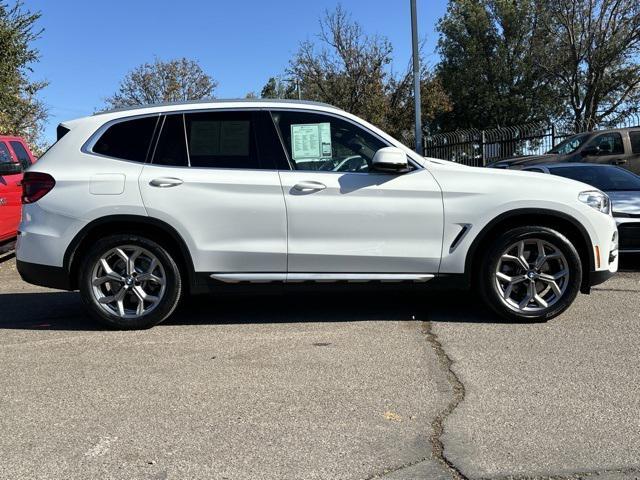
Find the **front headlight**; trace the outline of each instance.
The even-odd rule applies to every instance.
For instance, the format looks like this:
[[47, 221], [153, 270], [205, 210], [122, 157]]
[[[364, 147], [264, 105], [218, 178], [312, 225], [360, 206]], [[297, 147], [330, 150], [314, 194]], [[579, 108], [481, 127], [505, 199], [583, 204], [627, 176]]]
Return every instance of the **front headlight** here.
[[595, 190], [593, 191], [589, 191], [581, 192], [578, 197], [580, 201], [605, 214], [609, 214], [611, 210], [611, 205], [609, 197], [604, 193], [600, 191]]

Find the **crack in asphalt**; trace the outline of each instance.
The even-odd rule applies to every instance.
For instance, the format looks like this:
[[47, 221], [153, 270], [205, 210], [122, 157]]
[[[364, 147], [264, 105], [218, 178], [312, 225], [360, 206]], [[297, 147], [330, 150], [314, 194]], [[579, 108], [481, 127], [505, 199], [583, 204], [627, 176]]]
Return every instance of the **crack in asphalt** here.
[[365, 478], [365, 480], [371, 480], [383, 477], [399, 471], [408, 468], [412, 467], [430, 459], [427, 457], [423, 457], [423, 458], [394, 467], [389, 468], [380, 473], [376, 473], [370, 476]]
[[433, 331], [433, 327], [431, 321], [425, 321], [423, 324], [423, 331], [427, 340], [432, 347], [438, 359], [439, 364], [444, 371], [451, 386], [453, 391], [453, 397], [449, 403], [432, 421], [432, 434], [430, 438], [432, 449], [432, 454], [451, 475], [454, 480], [467, 480], [467, 477], [444, 455], [444, 446], [441, 439], [444, 429], [444, 423], [446, 419], [457, 407], [464, 400], [465, 394], [465, 387], [461, 381], [454, 372], [452, 368], [453, 362], [444, 350], [443, 346]]

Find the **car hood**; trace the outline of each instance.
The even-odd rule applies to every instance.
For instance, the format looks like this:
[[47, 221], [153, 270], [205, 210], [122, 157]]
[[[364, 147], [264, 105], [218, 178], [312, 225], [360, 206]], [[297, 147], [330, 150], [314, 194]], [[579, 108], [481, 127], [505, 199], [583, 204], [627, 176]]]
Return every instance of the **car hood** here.
[[509, 158], [488, 164], [487, 167], [494, 168], [515, 168], [539, 164], [554, 162], [557, 157], [557, 154], [545, 154], [543, 155], [533, 155]]
[[621, 213], [635, 215], [640, 215], [640, 191], [608, 191], [607, 193], [611, 200], [614, 217], [616, 213]]

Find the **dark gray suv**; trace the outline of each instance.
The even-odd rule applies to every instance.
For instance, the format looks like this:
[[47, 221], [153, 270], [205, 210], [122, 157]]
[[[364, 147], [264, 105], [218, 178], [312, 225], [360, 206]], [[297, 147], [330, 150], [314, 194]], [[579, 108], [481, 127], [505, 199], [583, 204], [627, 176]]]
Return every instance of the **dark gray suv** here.
[[617, 165], [640, 175], [640, 127], [630, 128], [594, 131], [577, 134], [568, 138], [543, 155], [535, 155], [509, 158], [492, 163], [487, 167], [500, 168], [521, 169], [533, 165], [566, 162], [581, 162]]

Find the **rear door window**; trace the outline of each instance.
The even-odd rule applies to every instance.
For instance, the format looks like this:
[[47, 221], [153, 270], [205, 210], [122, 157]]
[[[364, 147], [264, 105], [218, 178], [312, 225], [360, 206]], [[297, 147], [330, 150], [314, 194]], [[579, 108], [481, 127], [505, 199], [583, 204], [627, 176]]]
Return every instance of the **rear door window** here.
[[16, 156], [22, 165], [22, 167], [25, 171], [31, 164], [31, 159], [29, 154], [22, 144], [21, 142], [15, 141], [10, 141], [10, 144]]
[[13, 161], [9, 149], [5, 143], [4, 142], [0, 142], [0, 163], [12, 163]]
[[212, 168], [256, 169], [273, 168], [268, 165], [264, 165], [260, 160], [257, 149], [256, 134], [252, 119], [252, 111], [226, 111], [224, 112], [206, 112], [185, 114], [185, 122], [188, 157], [191, 167]]
[[152, 116], [118, 122], [109, 127], [95, 144], [92, 152], [115, 158], [138, 162], [145, 162], [153, 134], [158, 120], [158, 116]]
[[630, 131], [629, 134], [631, 145], [631, 147], [632, 153], [639, 154], [640, 154], [640, 130], [638, 131]]

